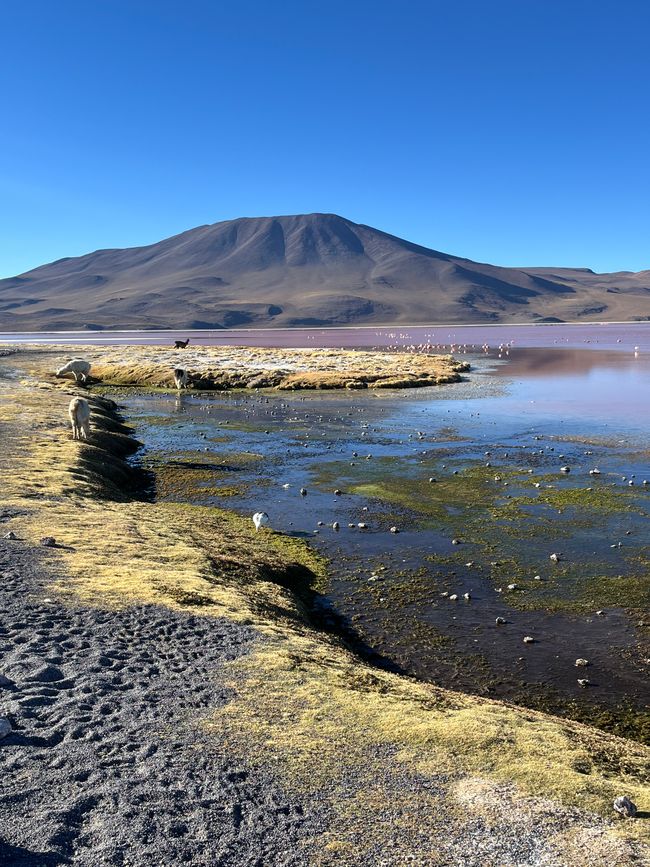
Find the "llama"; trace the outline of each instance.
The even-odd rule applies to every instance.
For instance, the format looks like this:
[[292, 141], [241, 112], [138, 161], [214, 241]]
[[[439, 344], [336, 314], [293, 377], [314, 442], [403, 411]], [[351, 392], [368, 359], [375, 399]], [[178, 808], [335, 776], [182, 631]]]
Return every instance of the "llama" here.
[[190, 341], [189, 338], [184, 341], [180, 340], [176, 340], [174, 346], [175, 349], [183, 349], [187, 347]]
[[175, 368], [173, 372], [175, 385], [178, 390], [188, 387], [189, 377], [187, 370], [183, 368]]
[[255, 526], [256, 532], [263, 526], [267, 525], [269, 522], [269, 515], [265, 512], [258, 512], [253, 515], [253, 521]]
[[81, 358], [73, 358], [57, 370], [56, 370], [55, 376], [60, 377], [72, 371], [76, 382], [80, 381], [85, 384], [91, 368], [91, 363]]
[[71, 400], [69, 407], [69, 416], [72, 424], [73, 440], [88, 439], [90, 431], [90, 407], [88, 401], [83, 398], [76, 397]]

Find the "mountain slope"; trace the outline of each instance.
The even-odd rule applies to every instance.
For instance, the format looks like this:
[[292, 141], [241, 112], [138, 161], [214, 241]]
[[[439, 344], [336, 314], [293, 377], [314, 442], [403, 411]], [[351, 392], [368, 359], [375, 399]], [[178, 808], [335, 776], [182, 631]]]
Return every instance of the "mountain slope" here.
[[243, 325], [276, 326], [410, 323], [650, 319], [650, 271], [595, 274], [587, 269], [504, 268], [447, 255], [329, 213], [292, 216], [238, 219], [199, 227], [149, 246], [99, 251], [80, 257], [62, 259], [0, 282], [0, 330], [34, 330], [88, 328], [216, 328]]

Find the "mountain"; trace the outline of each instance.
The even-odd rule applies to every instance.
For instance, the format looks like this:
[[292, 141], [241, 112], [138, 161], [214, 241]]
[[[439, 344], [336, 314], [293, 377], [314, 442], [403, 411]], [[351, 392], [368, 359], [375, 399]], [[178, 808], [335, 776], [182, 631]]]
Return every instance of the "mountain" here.
[[638, 320], [650, 319], [650, 271], [597, 274], [587, 269], [543, 268], [508, 268], [478, 263], [429, 249], [333, 214], [305, 215], [238, 219], [199, 227], [145, 247], [100, 250], [80, 257], [62, 259], [0, 282], [0, 331], [112, 328], [218, 328], [238, 326], [316, 326], [386, 324]]

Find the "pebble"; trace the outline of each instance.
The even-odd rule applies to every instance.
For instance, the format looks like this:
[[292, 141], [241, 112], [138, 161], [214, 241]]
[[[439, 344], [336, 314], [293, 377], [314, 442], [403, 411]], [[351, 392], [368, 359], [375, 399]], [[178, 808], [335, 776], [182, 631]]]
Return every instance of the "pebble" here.
[[359, 522], [356, 526], [360, 529], [365, 529], [367, 528], [367, 524], [363, 522]]
[[47, 536], [40, 539], [40, 544], [45, 547], [56, 547], [56, 539], [51, 536]]
[[[436, 481], [436, 479], [432, 477], [428, 479], [429, 483], [435, 483]], [[646, 484], [646, 482], [643, 483]]]
[[341, 529], [340, 528], [340, 526], [339, 522], [335, 521], [332, 525], [332, 529], [337, 530]]
[[523, 642], [529, 644], [530, 644], [534, 643], [535, 639], [533, 637], [529, 636], [525, 636], [523, 639]]
[[12, 531], [9, 531], [8, 533], [4, 535], [4, 539], [11, 540], [16, 540], [17, 538], [16, 534]]
[[517, 589], [517, 584], [515, 583], [507, 585], [507, 589], [510, 591], [513, 591]]
[[559, 562], [560, 558], [560, 555], [556, 553], [552, 553], [550, 556], [550, 560], [551, 560], [554, 562]]
[[496, 622], [497, 625], [502, 625], [506, 623], [506, 619], [500, 616], [498, 617], [497, 617], [495, 622]]
[[390, 532], [394, 534], [395, 534], [399, 533], [399, 529], [395, 526], [393, 526], [390, 528]]
[[461, 540], [456, 538], [451, 540], [453, 545], [457, 545], [461, 544]]
[[342, 494], [341, 490], [337, 489], [334, 492], [334, 493], [336, 496], [340, 496]]
[[466, 593], [462, 595], [465, 600], [470, 600], [471, 598], [471, 597], [470, 593]]
[[575, 666], [578, 667], [586, 667], [589, 663], [587, 659], [583, 658], [577, 658], [575, 662]]
[[458, 595], [456, 594], [451, 594], [449, 597], [450, 601], [455, 601], [458, 599]]
[[585, 688], [591, 683], [588, 679], [584, 678], [585, 679], [578, 679], [577, 683], [580, 687]]
[[300, 490], [300, 494], [301, 496], [305, 496], [307, 495], [307, 491], [305, 488], [301, 488]]
[[615, 811], [626, 818], [634, 818], [638, 809], [636, 805], [626, 796], [618, 796], [613, 803], [613, 807]]
[[563, 466], [560, 471], [563, 473], [570, 473], [570, 467], [568, 466]]

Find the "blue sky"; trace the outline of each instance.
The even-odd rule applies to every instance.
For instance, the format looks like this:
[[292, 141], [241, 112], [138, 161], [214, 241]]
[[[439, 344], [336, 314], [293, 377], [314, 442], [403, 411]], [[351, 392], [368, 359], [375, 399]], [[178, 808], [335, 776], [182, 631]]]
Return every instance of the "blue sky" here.
[[0, 5], [2, 102], [0, 112], [0, 275], [8, 276], [54, 259], [100, 248], [147, 244], [197, 225], [238, 217], [320, 211], [335, 212], [443, 251], [497, 264], [586, 266], [599, 270], [650, 269], [650, 51], [650, 5], [636, 0], [482, 0], [446, 2], [243, 0], [228, 2], [146, 0], [6, 0]]

